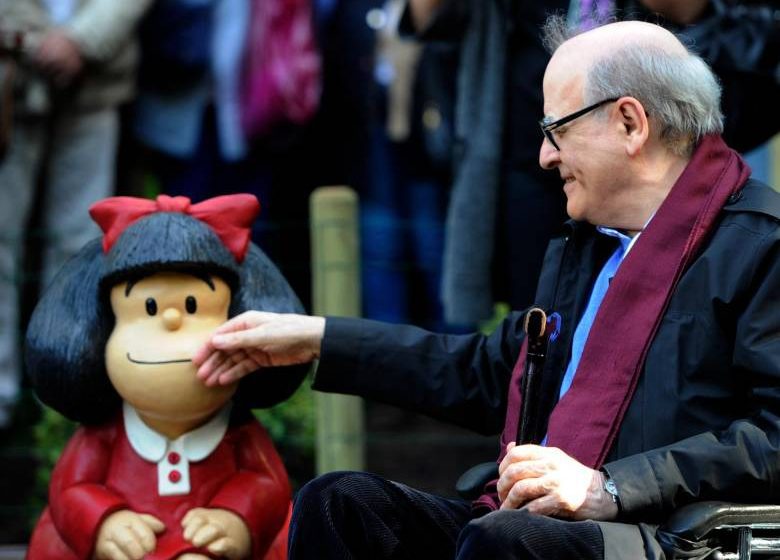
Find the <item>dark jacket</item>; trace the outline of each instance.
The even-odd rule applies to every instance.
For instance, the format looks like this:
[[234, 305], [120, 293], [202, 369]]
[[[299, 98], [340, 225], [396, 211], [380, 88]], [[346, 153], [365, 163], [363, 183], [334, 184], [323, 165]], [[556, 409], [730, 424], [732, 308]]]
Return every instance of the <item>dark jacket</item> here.
[[[647, 357], [643, 374], [605, 466], [619, 487], [625, 517], [655, 522], [683, 503], [710, 498], [744, 501], [763, 501], [780, 499], [780, 195], [765, 185], [751, 180], [727, 205], [709, 243], [680, 279]], [[315, 389], [356, 394], [416, 411], [488, 434], [502, 431], [509, 390], [519, 391], [516, 379], [510, 379], [522, 339], [522, 313], [512, 313], [492, 335], [438, 335], [409, 326], [391, 326], [368, 321], [328, 318]], [[550, 345], [540, 398], [542, 435], [569, 358], [572, 337], [598, 271], [615, 247], [615, 240], [599, 234], [591, 225], [569, 222], [563, 235], [549, 244], [536, 302], [563, 317], [560, 337]], [[620, 345], [620, 333], [615, 333], [615, 344]]]

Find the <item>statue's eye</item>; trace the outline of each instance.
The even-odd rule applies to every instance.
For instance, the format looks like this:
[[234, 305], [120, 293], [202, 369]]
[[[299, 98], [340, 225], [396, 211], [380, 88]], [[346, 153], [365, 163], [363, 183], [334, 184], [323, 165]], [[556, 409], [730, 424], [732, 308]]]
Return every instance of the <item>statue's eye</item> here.
[[186, 311], [190, 314], [194, 314], [197, 310], [197, 301], [195, 297], [190, 295], [186, 297], [185, 303]]
[[156, 315], [157, 311], [157, 304], [154, 298], [148, 298], [145, 303], [146, 307], [146, 310], [149, 316], [153, 316]]

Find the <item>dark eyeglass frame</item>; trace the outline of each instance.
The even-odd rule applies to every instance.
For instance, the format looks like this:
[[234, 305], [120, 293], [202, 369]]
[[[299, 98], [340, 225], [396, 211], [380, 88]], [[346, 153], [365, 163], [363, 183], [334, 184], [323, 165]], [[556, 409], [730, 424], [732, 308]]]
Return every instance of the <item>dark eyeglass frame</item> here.
[[620, 97], [615, 98], [609, 98], [588, 106], [575, 112], [565, 116], [552, 122], [546, 122], [546, 118], [539, 121], [539, 124], [544, 135], [558, 152], [560, 149], [554, 138], [553, 131], [558, 128], [608, 103], [619, 101]]

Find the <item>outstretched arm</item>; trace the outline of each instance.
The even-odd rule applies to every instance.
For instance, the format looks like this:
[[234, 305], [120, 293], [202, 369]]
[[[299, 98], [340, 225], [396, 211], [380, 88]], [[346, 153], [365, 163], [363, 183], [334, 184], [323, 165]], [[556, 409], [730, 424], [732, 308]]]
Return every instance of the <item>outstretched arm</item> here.
[[325, 325], [325, 318], [291, 314], [282, 314], [254, 311], [250, 311], [233, 318], [218, 328], [208, 341], [194, 354], [193, 361], [199, 368], [197, 376], [209, 386], [230, 384], [251, 372], [263, 367], [283, 366], [308, 363], [319, 357]]

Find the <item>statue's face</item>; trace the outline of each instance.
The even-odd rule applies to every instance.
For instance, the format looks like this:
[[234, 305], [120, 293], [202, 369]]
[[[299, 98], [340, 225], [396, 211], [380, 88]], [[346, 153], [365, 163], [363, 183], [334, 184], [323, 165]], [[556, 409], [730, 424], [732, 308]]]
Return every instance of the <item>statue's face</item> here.
[[196, 369], [191, 360], [192, 356], [214, 330], [227, 319], [231, 295], [228, 285], [216, 276], [207, 280], [186, 274], [165, 272], [146, 277], [134, 284], [122, 283], [112, 287], [110, 298], [116, 322], [106, 347], [106, 366], [110, 380], [122, 398], [135, 408], [144, 419], [191, 428], [206, 420], [229, 400], [235, 391], [235, 385], [208, 387], [196, 378]]

